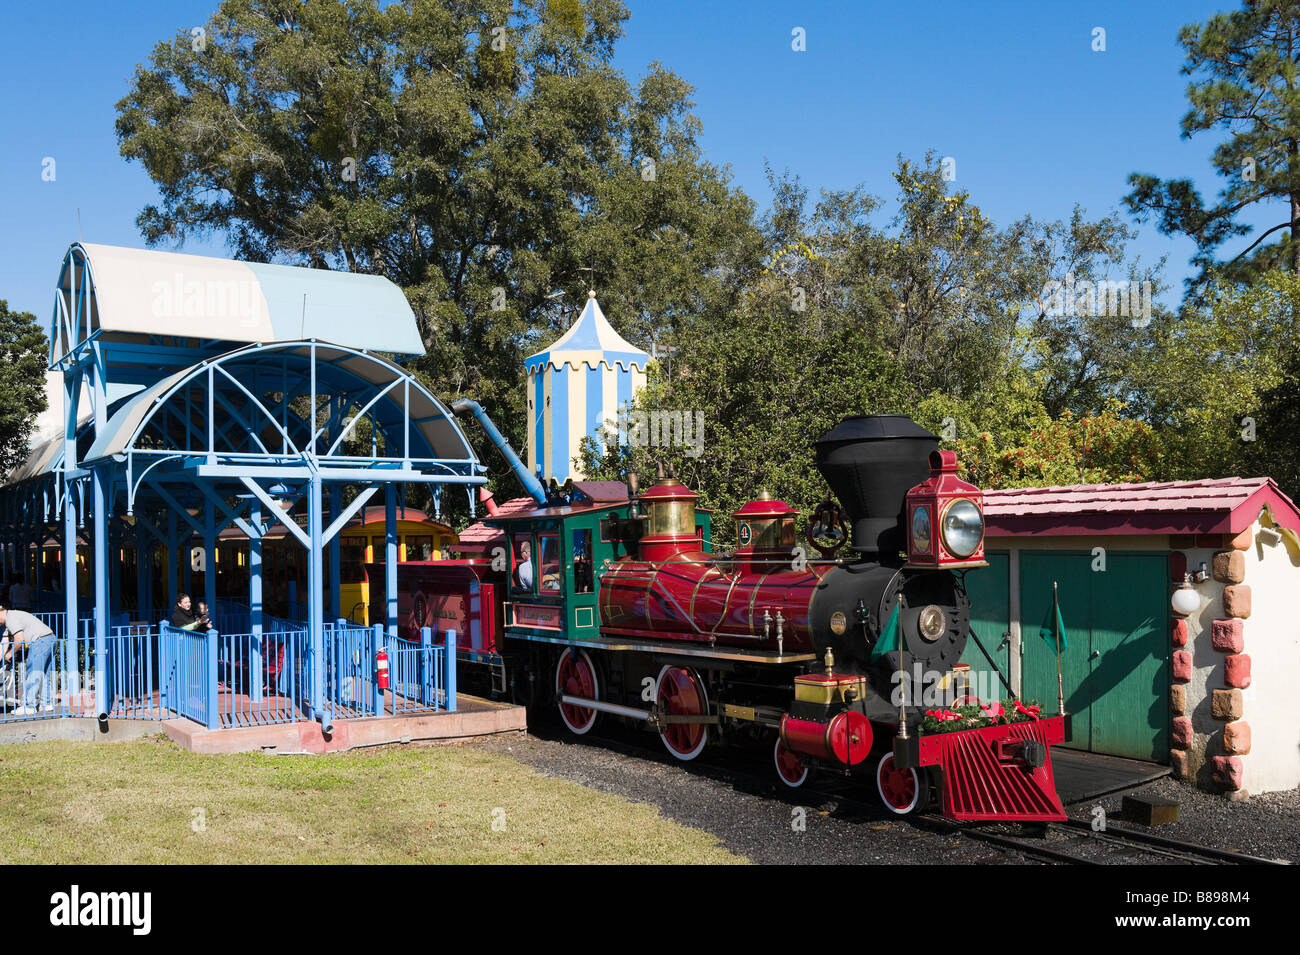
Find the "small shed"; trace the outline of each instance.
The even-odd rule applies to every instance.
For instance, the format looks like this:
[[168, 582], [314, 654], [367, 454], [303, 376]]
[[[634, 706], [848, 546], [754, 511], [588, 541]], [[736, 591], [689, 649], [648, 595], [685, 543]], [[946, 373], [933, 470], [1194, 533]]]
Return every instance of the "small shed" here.
[[[1236, 796], [1295, 788], [1300, 784], [1300, 623], [1293, 601], [1300, 588], [1300, 511], [1270, 478], [1228, 478], [1219, 480], [1010, 489], [985, 492], [989, 568], [968, 575], [977, 643], [964, 658], [976, 669], [991, 670], [980, 647], [1008, 674], [1015, 691], [1054, 712], [1057, 701], [1057, 657], [1049, 617], [1055, 583], [1068, 639], [1059, 660], [1066, 710], [1074, 715], [1074, 748], [1168, 764], [1176, 776]], [[1187, 615], [1173, 612], [1172, 591], [1186, 584], [1195, 590], [1197, 608]]]

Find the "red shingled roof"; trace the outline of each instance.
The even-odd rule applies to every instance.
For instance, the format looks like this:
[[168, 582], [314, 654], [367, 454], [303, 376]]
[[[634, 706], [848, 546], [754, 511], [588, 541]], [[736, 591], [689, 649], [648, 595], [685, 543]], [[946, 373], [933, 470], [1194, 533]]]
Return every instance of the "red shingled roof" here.
[[990, 537], [1018, 535], [1057, 536], [1080, 534], [1151, 534], [1238, 533], [1251, 525], [1266, 505], [1278, 524], [1300, 532], [1300, 512], [1271, 478], [1230, 478], [1224, 479], [1126, 484], [1099, 484], [984, 491], [987, 532]]
[[[479, 521], [460, 532], [458, 536], [458, 544], [453, 547], [462, 552], [486, 553], [487, 549], [494, 544], [505, 540], [505, 533], [501, 529], [487, 526], [483, 521]], [[531, 497], [521, 497], [509, 500], [497, 506], [496, 512], [493, 516], [498, 517], [530, 510], [538, 506]]]

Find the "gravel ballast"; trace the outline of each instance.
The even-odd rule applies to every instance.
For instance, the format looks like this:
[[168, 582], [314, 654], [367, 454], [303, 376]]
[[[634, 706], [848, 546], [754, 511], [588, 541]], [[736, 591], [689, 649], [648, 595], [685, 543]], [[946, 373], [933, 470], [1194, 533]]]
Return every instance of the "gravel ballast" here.
[[[673, 821], [714, 834], [727, 849], [760, 864], [1001, 864], [1040, 863], [1042, 859], [918, 822], [903, 821], [874, 804], [874, 786], [854, 786], [847, 802], [835, 796], [842, 789], [818, 779], [806, 790], [788, 791], [765, 775], [759, 754], [732, 751], [684, 764], [654, 750], [653, 736], [615, 731], [604, 737], [574, 738], [548, 726], [526, 735], [503, 737], [483, 742], [542, 772], [656, 807]], [[1135, 791], [1176, 799], [1181, 805], [1179, 823], [1147, 829], [1120, 817], [1121, 794], [1066, 807], [1074, 818], [1089, 819], [1092, 806], [1100, 802], [1115, 825], [1265, 857], [1300, 861], [1300, 792], [1270, 794], [1237, 804], [1166, 778]], [[1044, 844], [1110, 864], [1175, 862], [1080, 836], [1067, 840], [1055, 833]]]

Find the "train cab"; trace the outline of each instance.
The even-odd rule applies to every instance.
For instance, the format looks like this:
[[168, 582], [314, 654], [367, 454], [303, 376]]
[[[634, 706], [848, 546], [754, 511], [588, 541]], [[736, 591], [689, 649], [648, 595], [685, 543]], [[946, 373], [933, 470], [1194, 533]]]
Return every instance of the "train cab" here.
[[[538, 507], [490, 518], [485, 522], [504, 531], [509, 569], [505, 615], [506, 633], [557, 642], [599, 638], [598, 579], [617, 560], [654, 545], [656, 530], [650, 515], [640, 513], [629, 499], [626, 486], [618, 482], [577, 481], [569, 503]], [[706, 550], [710, 540], [710, 511], [694, 508], [693, 530]]]

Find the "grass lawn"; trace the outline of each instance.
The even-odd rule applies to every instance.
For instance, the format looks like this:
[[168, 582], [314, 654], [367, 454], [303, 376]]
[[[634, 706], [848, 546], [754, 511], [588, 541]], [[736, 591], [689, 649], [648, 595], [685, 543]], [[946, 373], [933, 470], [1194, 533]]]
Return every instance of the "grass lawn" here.
[[629, 862], [702, 863], [738, 862], [713, 836], [664, 819], [656, 809], [539, 774], [506, 756], [470, 745], [425, 747], [397, 746], [320, 756], [194, 755], [160, 736], [147, 740], [119, 743], [52, 742], [0, 746], [0, 863], [516, 863]]

